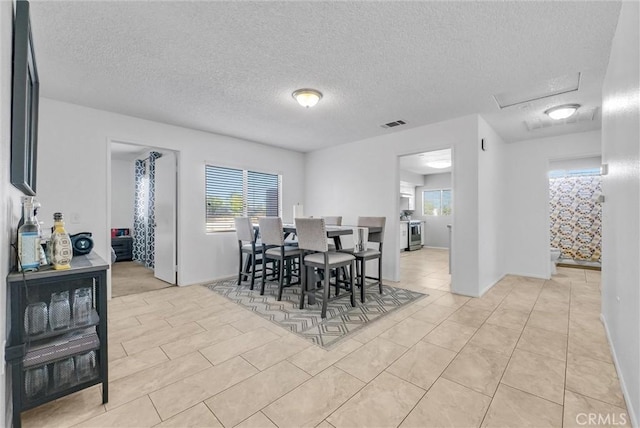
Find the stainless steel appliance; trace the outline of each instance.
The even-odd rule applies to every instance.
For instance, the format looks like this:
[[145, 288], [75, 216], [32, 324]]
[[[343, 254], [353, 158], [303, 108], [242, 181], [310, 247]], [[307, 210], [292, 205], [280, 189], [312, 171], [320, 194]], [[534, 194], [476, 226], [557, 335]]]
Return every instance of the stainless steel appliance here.
[[422, 222], [417, 220], [411, 220], [409, 223], [409, 238], [408, 236], [409, 244], [409, 248], [408, 246], [409, 251], [418, 250], [422, 248]]

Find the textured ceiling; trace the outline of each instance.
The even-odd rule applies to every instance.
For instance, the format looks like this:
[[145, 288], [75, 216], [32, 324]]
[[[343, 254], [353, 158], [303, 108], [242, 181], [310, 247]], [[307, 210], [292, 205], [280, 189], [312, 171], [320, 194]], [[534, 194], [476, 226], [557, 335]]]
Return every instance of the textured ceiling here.
[[[571, 101], [594, 107], [599, 106], [602, 82], [620, 6], [619, 2], [336, 2], [164, 2], [32, 1], [32, 26], [43, 96], [162, 122], [228, 135], [305, 152], [389, 133], [472, 113], [480, 113], [508, 141], [600, 128], [598, 120], [529, 131], [524, 124], [552, 105]], [[500, 111], [492, 95], [508, 91], [527, 90], [530, 85], [582, 71], [580, 91]], [[295, 103], [290, 94], [302, 86], [318, 89], [325, 95], [317, 106], [307, 110]], [[407, 125], [383, 130], [380, 125], [401, 118]]]
[[399, 165], [401, 170], [403, 170], [422, 175], [436, 174], [448, 172], [451, 172], [452, 168], [451, 167], [441, 168], [435, 168], [427, 166], [428, 163], [445, 160], [451, 163], [451, 149], [445, 149], [443, 150], [439, 150], [410, 155], [402, 156], [399, 159]]

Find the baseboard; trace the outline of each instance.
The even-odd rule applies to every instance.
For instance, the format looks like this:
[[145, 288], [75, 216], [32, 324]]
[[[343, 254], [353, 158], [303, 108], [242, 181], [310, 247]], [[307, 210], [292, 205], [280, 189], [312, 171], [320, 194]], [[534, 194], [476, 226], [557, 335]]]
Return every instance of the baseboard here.
[[447, 250], [448, 252], [449, 248], [447, 247], [442, 247], [430, 246], [424, 245], [423, 248], [436, 249], [443, 250]]
[[631, 406], [631, 402], [625, 380], [619, 368], [619, 365], [615, 347], [613, 345], [611, 338], [610, 332], [607, 324], [606, 319], [602, 313], [600, 319], [604, 327], [607, 338], [612, 355], [613, 362], [615, 367], [627, 408], [627, 412], [629, 416], [632, 427], [636, 428], [639, 426], [637, 416], [635, 413], [636, 409]]
[[506, 276], [507, 275], [518, 276], [534, 278], [539, 279], [548, 280], [551, 278], [548, 276], [540, 275], [536, 274], [526, 273], [517, 273], [511, 272], [505, 275]]
[[492, 283], [481, 290], [478, 297], [481, 297], [492, 288], [499, 282], [506, 277], [506, 274], [502, 274], [497, 280]]

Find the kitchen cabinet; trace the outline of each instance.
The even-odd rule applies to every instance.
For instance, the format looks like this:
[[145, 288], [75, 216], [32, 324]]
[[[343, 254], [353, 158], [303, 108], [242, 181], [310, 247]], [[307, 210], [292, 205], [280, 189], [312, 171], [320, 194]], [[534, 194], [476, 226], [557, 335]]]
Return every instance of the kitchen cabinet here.
[[409, 229], [409, 222], [407, 221], [400, 221], [399, 236], [400, 247], [400, 251], [404, 251], [408, 249], [409, 243], [409, 237], [408, 233]]
[[408, 183], [401, 182], [400, 187], [401, 206], [400, 207], [401, 210], [415, 210], [415, 186]]
[[36, 272], [21, 273], [13, 272], [7, 276], [7, 324], [9, 328], [8, 343], [5, 349], [5, 357], [11, 381], [13, 404], [13, 427], [21, 427], [21, 412], [80, 390], [101, 383], [103, 403], [108, 402], [108, 365], [106, 271], [109, 265], [94, 253], [74, 257], [68, 270], [57, 271], [48, 266]]

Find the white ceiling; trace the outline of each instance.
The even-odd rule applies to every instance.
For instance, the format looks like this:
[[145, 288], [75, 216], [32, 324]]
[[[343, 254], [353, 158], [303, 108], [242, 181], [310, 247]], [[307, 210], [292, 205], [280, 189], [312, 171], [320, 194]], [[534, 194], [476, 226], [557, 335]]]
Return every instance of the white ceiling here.
[[402, 156], [399, 159], [400, 169], [421, 175], [437, 174], [442, 173], [451, 172], [451, 166], [444, 168], [436, 168], [430, 167], [426, 164], [436, 161], [448, 161], [451, 165], [451, 149], [445, 149], [443, 150], [431, 151], [417, 154]]
[[[528, 131], [523, 121], [537, 119], [548, 106], [574, 101], [590, 108], [601, 105], [601, 87], [621, 3], [615, 2], [514, 1], [510, 2], [359, 2], [317, 1], [313, 2], [189, 1], [164, 2], [84, 1], [32, 1], [32, 27], [43, 96], [124, 114], [237, 137], [304, 152], [402, 130], [468, 114], [479, 113], [509, 142], [600, 128], [599, 114], [596, 120]], [[526, 90], [545, 81], [576, 72], [583, 73], [579, 91], [500, 110], [492, 96], [502, 92]], [[325, 95], [317, 106], [306, 110], [295, 103], [290, 94], [302, 86], [318, 89]], [[379, 125], [401, 119], [408, 125], [385, 129]]]

